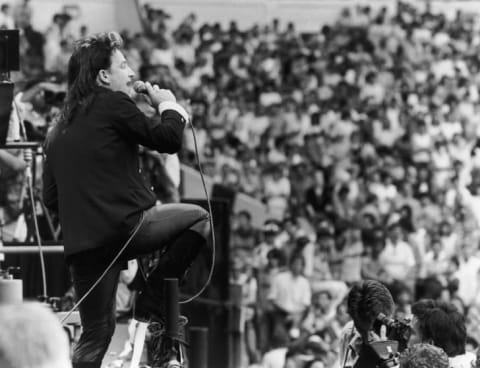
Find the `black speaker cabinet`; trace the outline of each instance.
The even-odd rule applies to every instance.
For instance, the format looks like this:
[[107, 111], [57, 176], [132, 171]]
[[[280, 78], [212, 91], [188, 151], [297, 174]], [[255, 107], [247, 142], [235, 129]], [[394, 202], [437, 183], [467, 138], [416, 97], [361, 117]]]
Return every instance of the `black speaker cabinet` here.
[[14, 87], [13, 83], [5, 82], [0, 82], [0, 146], [5, 144], [7, 136], [9, 125], [9, 120], [12, 109], [13, 91]]
[[7, 72], [20, 69], [19, 56], [19, 29], [14, 29], [12, 30], [0, 30], [0, 72]]
[[[224, 368], [228, 366], [228, 310], [225, 304], [229, 297], [229, 261], [230, 207], [229, 200], [215, 199], [211, 201], [213, 215], [216, 253], [214, 264], [214, 271], [211, 282], [199, 299], [188, 304], [181, 305], [181, 312], [189, 318], [189, 326], [208, 327], [208, 368]], [[195, 262], [190, 272], [185, 286], [181, 287], [181, 292], [191, 296], [199, 290], [207, 279], [212, 260], [212, 243], [210, 239], [205, 250]], [[206, 200], [192, 199], [185, 199], [181, 202], [196, 204], [208, 210]]]

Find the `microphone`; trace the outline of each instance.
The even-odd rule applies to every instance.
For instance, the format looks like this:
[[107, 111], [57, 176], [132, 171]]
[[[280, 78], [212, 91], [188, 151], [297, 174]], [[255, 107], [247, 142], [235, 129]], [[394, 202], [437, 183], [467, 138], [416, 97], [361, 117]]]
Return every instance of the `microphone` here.
[[145, 82], [138, 80], [139, 81], [135, 81], [133, 85], [133, 89], [136, 93], [147, 94], [148, 94], [147, 88], [146, 87]]

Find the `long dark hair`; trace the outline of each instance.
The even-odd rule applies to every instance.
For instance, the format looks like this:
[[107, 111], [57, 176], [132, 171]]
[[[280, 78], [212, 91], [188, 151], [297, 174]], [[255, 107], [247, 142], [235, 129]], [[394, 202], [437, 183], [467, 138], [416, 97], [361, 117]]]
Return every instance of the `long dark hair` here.
[[122, 47], [123, 42], [119, 34], [115, 32], [109, 32], [107, 33], [100, 33], [90, 37], [77, 41], [74, 51], [68, 63], [68, 73], [67, 78], [68, 88], [62, 112], [59, 123], [67, 125], [71, 123], [75, 114], [80, 111], [86, 111], [91, 104], [98, 89], [96, 79], [99, 71], [103, 69], [108, 69], [111, 64], [111, 56], [115, 50]]

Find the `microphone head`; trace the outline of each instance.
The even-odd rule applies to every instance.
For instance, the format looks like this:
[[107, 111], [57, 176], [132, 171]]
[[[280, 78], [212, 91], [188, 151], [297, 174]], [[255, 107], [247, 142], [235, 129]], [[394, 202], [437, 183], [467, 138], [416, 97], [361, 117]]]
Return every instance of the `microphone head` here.
[[137, 93], [146, 93], [147, 91], [145, 84], [143, 81], [137, 80], [139, 81], [135, 81], [133, 85], [133, 90]]

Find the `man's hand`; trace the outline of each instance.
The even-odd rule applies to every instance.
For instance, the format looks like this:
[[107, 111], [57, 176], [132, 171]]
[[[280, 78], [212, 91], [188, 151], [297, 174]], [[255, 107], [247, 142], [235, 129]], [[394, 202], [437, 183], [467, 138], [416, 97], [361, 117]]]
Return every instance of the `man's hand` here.
[[37, 85], [43, 90], [47, 90], [53, 92], [53, 93], [66, 92], [66, 87], [65, 85], [51, 82], [41, 82]]
[[166, 89], [160, 89], [157, 85], [153, 85], [149, 82], [145, 82], [145, 86], [147, 90], [148, 95], [150, 99], [151, 105], [155, 107], [159, 105], [161, 103], [167, 101], [176, 102], [176, 99], [174, 95], [170, 90]]
[[379, 335], [372, 333], [373, 341], [384, 341], [388, 340], [387, 333], [387, 328], [386, 326], [382, 324], [380, 328], [380, 332]]

